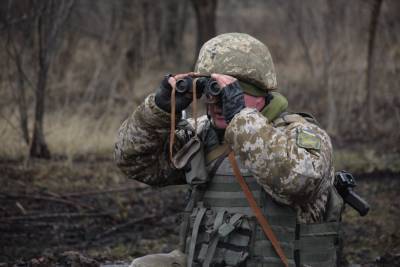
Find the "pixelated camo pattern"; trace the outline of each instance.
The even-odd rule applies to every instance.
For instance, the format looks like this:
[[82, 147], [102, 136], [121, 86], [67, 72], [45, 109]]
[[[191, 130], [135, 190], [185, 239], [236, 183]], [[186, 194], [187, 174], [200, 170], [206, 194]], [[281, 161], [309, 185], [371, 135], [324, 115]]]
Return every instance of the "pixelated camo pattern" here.
[[[243, 163], [252, 173], [256, 179], [273, 198], [278, 201], [296, 208], [301, 222], [310, 222], [322, 220], [321, 216], [324, 212], [327, 199], [327, 187], [333, 182], [332, 149], [330, 138], [326, 133], [316, 125], [309, 122], [299, 116], [299, 121], [280, 127], [273, 127], [262, 114], [253, 109], [245, 108], [231, 121], [225, 133], [225, 140], [233, 149]], [[321, 139], [319, 150], [307, 149], [298, 146], [296, 142], [298, 132], [302, 130], [312, 132]]]
[[[235, 116], [229, 125], [225, 133], [225, 141], [229, 143], [242, 162], [251, 172], [255, 178], [272, 197], [279, 202], [290, 205], [297, 210], [300, 222], [307, 223], [322, 221], [322, 217], [328, 197], [326, 187], [332, 183], [333, 175], [331, 142], [325, 131], [303, 119], [285, 126], [273, 127], [262, 114], [253, 109], [245, 108]], [[154, 102], [154, 95], [150, 95], [122, 125], [118, 133], [118, 137], [115, 147], [115, 159], [122, 171], [132, 178], [150, 185], [159, 186], [184, 183], [185, 179], [182, 171], [173, 169], [169, 163], [167, 142], [169, 130], [169, 114], [159, 109]], [[312, 132], [321, 139], [319, 150], [305, 149], [296, 145], [297, 132], [302, 129]], [[198, 129], [203, 129], [206, 117], [201, 117]], [[182, 133], [178, 133], [178, 140], [185, 140]]]
[[114, 154], [116, 162], [119, 167], [128, 177], [153, 186], [163, 186], [171, 184], [180, 184], [185, 182], [184, 174], [182, 171], [171, 168], [168, 159], [168, 140], [170, 121], [170, 114], [157, 107], [154, 100], [154, 94], [152, 94], [140, 105], [128, 119], [124, 121], [119, 130], [115, 147]]
[[272, 90], [277, 88], [277, 84], [275, 68], [269, 50], [263, 43], [247, 34], [239, 33], [225, 33], [217, 36], [211, 39], [204, 44], [200, 51], [197, 62], [195, 67], [195, 71], [204, 74], [219, 73], [233, 76], [243, 81], [248, 82], [265, 90]]

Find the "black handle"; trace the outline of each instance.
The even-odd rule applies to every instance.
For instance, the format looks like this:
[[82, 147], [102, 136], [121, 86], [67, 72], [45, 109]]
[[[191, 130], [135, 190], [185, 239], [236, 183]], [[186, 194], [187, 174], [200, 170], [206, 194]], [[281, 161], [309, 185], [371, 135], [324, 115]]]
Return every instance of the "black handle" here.
[[347, 194], [344, 197], [345, 202], [349, 204], [352, 207], [359, 212], [360, 216], [365, 216], [369, 211], [370, 207], [368, 203], [353, 191], [352, 190], [348, 190]]

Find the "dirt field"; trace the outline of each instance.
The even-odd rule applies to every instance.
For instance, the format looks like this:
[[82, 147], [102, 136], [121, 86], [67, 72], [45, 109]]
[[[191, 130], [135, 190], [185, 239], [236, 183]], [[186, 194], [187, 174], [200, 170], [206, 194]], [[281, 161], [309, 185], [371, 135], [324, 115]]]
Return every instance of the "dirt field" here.
[[[171, 251], [178, 242], [179, 211], [183, 208], [185, 201], [185, 189], [181, 187], [162, 189], [152, 189], [136, 182], [127, 180], [116, 168], [111, 160], [101, 160], [69, 163], [61, 160], [49, 162], [36, 162], [26, 165], [21, 162], [4, 161], [0, 163], [0, 266], [52, 266], [57, 263], [62, 265], [74, 255], [87, 264], [81, 266], [97, 266], [98, 263], [122, 261], [129, 262], [132, 258], [149, 253]], [[400, 230], [398, 226], [400, 219], [400, 175], [389, 173], [358, 175], [358, 182], [357, 192], [368, 200], [371, 206], [370, 215], [361, 218], [351, 208], [347, 208], [344, 218], [345, 245], [343, 263], [362, 264], [361, 266], [376, 266], [377, 258], [383, 264], [379, 266], [397, 266], [400, 255]], [[390, 259], [391, 264], [382, 265]], [[81, 253], [75, 255], [73, 251]]]

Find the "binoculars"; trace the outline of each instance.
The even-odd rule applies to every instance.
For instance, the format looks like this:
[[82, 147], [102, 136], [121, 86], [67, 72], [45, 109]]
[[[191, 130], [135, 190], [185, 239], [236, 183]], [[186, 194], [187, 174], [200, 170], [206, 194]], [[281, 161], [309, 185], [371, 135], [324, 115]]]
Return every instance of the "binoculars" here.
[[218, 84], [216, 80], [215, 80], [210, 77], [202, 77], [196, 78], [190, 77], [186, 77], [183, 79], [181, 79], [176, 82], [176, 91], [181, 94], [188, 93], [192, 92], [193, 88], [193, 81], [195, 78], [196, 88], [197, 90], [200, 95], [204, 93], [207, 96], [217, 97], [221, 95], [222, 90]]

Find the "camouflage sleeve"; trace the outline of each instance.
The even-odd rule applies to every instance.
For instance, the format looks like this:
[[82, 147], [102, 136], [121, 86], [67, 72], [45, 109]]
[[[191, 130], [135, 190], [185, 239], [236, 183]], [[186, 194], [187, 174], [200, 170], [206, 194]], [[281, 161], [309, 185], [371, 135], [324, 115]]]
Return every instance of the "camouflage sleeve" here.
[[[230, 144], [235, 153], [245, 165], [253, 174], [257, 180], [273, 198], [282, 203], [307, 209], [314, 221], [318, 220], [325, 206], [327, 196], [326, 189], [331, 182], [333, 169], [332, 164], [332, 147], [329, 137], [322, 129], [300, 117], [301, 120], [282, 127], [273, 127], [262, 114], [253, 109], [245, 108], [233, 118], [226, 131], [225, 136], [226, 143]], [[298, 145], [298, 133], [305, 131], [313, 134], [318, 143], [318, 149], [308, 149]]]
[[159, 186], [163, 186], [171, 184], [180, 184], [184, 183], [184, 172], [173, 168], [169, 163], [167, 142], [169, 134], [170, 118], [170, 114], [162, 110], [155, 105], [154, 94], [148, 96], [145, 100], [121, 126], [118, 132], [117, 140], [115, 146], [115, 159], [118, 166], [128, 177], [150, 185]]

